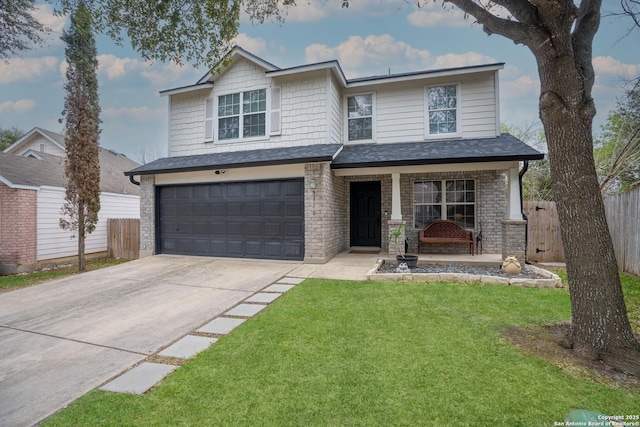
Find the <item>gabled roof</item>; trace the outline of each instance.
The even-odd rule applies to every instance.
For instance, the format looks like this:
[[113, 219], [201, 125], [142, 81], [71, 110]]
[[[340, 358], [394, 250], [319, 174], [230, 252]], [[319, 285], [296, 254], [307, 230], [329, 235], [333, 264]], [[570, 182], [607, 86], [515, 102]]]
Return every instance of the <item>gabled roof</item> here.
[[536, 160], [543, 159], [544, 155], [513, 136], [504, 132], [499, 137], [491, 138], [427, 141], [400, 143], [376, 144], [346, 145], [331, 164], [331, 169], [421, 165], [509, 161]]
[[[39, 158], [32, 157], [28, 151], [25, 157], [2, 152], [0, 156], [0, 181], [11, 188], [23, 188], [37, 190], [40, 186], [66, 187], [66, 179], [64, 173], [64, 158], [45, 153], [34, 152]], [[107, 149], [100, 148], [99, 158], [100, 162], [100, 183], [101, 191], [111, 193], [122, 194], [139, 195], [139, 187], [133, 184], [125, 177], [124, 172], [140, 165], [123, 155]]]
[[331, 161], [342, 146], [341, 144], [317, 144], [317, 145], [243, 151], [162, 158], [124, 173], [129, 176], [170, 173], [248, 167], [282, 165]]
[[224, 59], [215, 66], [212, 72], [207, 73], [193, 85], [184, 86], [160, 91], [161, 96], [171, 95], [205, 89], [210, 89], [214, 87], [215, 79], [228, 71], [240, 58], [244, 58], [263, 68], [268, 76], [273, 77], [288, 76], [320, 70], [331, 70], [344, 88], [366, 86], [371, 85], [438, 77], [493, 71], [504, 68], [504, 62], [481, 65], [458, 67], [393, 74], [347, 79], [338, 61], [333, 60], [284, 68], [280, 68], [236, 45], [225, 55]]
[[28, 141], [34, 134], [39, 134], [54, 144], [58, 146], [61, 150], [65, 150], [64, 136], [60, 134], [38, 127], [35, 127], [29, 131], [22, 136], [16, 141], [12, 144], [3, 150], [4, 153], [9, 153], [26, 141]]

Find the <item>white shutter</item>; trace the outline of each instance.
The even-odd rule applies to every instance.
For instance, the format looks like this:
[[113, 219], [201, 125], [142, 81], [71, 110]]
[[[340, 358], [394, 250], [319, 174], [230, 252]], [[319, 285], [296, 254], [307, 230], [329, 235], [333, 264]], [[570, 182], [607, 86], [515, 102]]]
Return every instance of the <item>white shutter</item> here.
[[214, 108], [214, 98], [207, 98], [205, 101], [205, 108], [204, 131], [204, 141], [213, 141], [213, 134], [214, 112], [213, 114]]
[[271, 89], [270, 114], [270, 135], [277, 135], [281, 134], [281, 88], [275, 87]]

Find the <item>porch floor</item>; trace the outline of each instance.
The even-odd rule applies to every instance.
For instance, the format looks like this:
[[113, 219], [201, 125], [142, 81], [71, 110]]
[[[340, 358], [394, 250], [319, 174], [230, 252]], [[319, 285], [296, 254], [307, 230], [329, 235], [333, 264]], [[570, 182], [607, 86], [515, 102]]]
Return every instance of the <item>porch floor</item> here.
[[[395, 255], [391, 255], [379, 248], [363, 247], [352, 247], [335, 256], [325, 264], [302, 264], [288, 274], [293, 277], [341, 279], [346, 280], [367, 280], [367, 275], [378, 259], [395, 259]], [[442, 263], [463, 263], [477, 265], [487, 265], [496, 266], [501, 265], [502, 259], [500, 254], [467, 255], [419, 254], [419, 262]]]

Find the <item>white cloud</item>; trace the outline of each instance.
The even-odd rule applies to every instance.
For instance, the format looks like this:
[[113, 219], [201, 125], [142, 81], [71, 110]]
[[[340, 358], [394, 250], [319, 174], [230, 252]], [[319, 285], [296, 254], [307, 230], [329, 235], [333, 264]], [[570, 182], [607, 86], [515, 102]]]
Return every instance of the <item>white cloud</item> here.
[[[395, 40], [392, 36], [386, 34], [382, 35], [370, 35], [364, 38], [360, 36], [352, 36], [333, 48], [323, 44], [314, 44], [307, 47], [305, 53], [307, 62], [319, 62], [328, 60], [337, 59], [344, 68], [346, 73], [359, 75], [384, 73], [389, 67], [398, 67], [395, 71], [400, 72], [408, 71], [412, 69], [423, 69], [430, 64], [431, 56], [430, 51], [417, 49], [402, 41]], [[401, 64], [401, 69], [397, 65]]]
[[106, 75], [109, 80], [111, 80], [123, 77], [128, 73], [148, 69], [150, 68], [150, 64], [141, 60], [134, 58], [120, 58], [110, 54], [106, 54], [102, 55], [98, 55], [98, 61], [99, 65], [98, 70], [98, 74]]
[[102, 109], [102, 117], [111, 119], [118, 118], [131, 118], [137, 120], [143, 121], [166, 117], [166, 110], [162, 108], [152, 109], [146, 106], [140, 107], [127, 107], [115, 108], [113, 107]]
[[454, 54], [452, 53], [438, 56], [431, 66], [436, 69], [461, 67], [485, 64], [498, 62], [494, 58], [475, 52], [469, 52], [461, 54]]
[[505, 99], [512, 99], [535, 98], [539, 93], [540, 87], [540, 83], [538, 79], [527, 75], [523, 75], [515, 79], [507, 81], [502, 80], [500, 90], [501, 96]]
[[[203, 73], [202, 71], [198, 71], [189, 65], [177, 65], [172, 62], [167, 63], [156, 63], [149, 69], [142, 72], [142, 76], [150, 80], [153, 85], [157, 87], [177, 87], [183, 84], [190, 84], [195, 82]], [[193, 76], [186, 81], [185, 78]]]
[[50, 45], [64, 45], [63, 41], [60, 38], [67, 21], [67, 16], [58, 16], [54, 15], [53, 8], [48, 4], [42, 4], [37, 6], [33, 14], [32, 15], [41, 23], [52, 30], [47, 36]]
[[33, 109], [36, 105], [35, 101], [28, 99], [25, 99], [14, 102], [12, 101], [7, 101], [0, 104], [0, 112], [2, 113], [7, 112], [11, 112], [24, 113], [29, 111]]
[[236, 44], [240, 46], [244, 49], [252, 53], [257, 55], [266, 51], [266, 42], [264, 39], [251, 37], [245, 33], [240, 33], [233, 39], [232, 44]]
[[593, 59], [593, 64], [596, 74], [608, 74], [624, 78], [634, 78], [640, 74], [640, 64], [625, 64], [610, 56], [598, 56]]
[[465, 19], [464, 14], [461, 10], [454, 7], [446, 8], [434, 3], [430, 3], [420, 8], [416, 8], [416, 10], [407, 16], [407, 20], [412, 26], [421, 27], [447, 27], [451, 28], [462, 27], [468, 27], [473, 23], [473, 19]]
[[10, 62], [0, 62], [0, 84], [12, 83], [19, 82], [32, 81], [48, 73], [55, 72], [59, 60], [53, 56], [46, 56], [37, 58], [15, 58], [8, 61]]
[[435, 69], [470, 66], [497, 62], [494, 58], [475, 52], [469, 52], [461, 54], [448, 54], [435, 57], [428, 50], [418, 49], [405, 42], [398, 40], [387, 34], [382, 35], [353, 36], [333, 48], [323, 44], [312, 44], [305, 49], [306, 61], [311, 63], [337, 59], [350, 78], [363, 75], [386, 74], [389, 69], [393, 73], [430, 69]]

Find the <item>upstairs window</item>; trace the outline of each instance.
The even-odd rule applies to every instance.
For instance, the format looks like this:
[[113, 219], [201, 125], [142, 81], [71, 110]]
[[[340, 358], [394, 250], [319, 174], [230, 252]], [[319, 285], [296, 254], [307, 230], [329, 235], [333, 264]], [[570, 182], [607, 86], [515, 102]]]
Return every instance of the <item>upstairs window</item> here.
[[257, 137], [266, 135], [266, 89], [246, 91], [246, 92], [223, 95], [218, 97], [218, 140], [223, 140], [245, 138]]
[[451, 180], [440, 180], [418, 181], [414, 182], [414, 226], [418, 229], [422, 229], [435, 220], [446, 219], [454, 221], [459, 225], [467, 229], [474, 229], [476, 217], [475, 201], [476, 197], [476, 187], [474, 179], [455, 179]]
[[430, 87], [426, 89], [427, 118], [426, 122], [427, 132], [427, 136], [456, 134], [459, 132], [458, 95], [458, 85], [447, 85], [445, 86]]
[[374, 99], [373, 94], [366, 94], [347, 97], [347, 115], [348, 141], [373, 140], [373, 121]]

